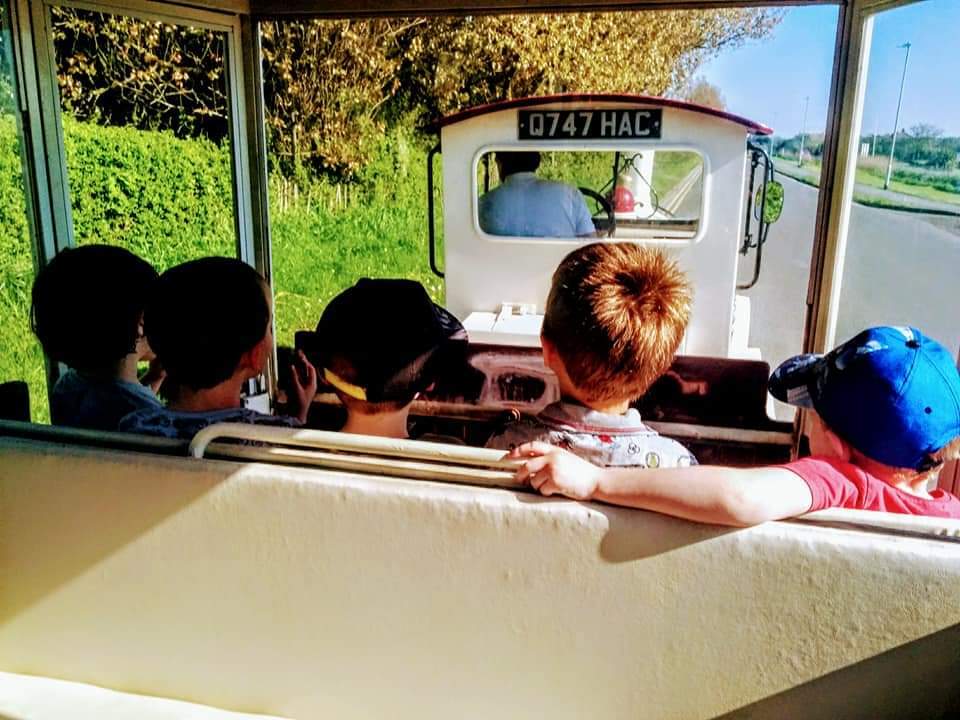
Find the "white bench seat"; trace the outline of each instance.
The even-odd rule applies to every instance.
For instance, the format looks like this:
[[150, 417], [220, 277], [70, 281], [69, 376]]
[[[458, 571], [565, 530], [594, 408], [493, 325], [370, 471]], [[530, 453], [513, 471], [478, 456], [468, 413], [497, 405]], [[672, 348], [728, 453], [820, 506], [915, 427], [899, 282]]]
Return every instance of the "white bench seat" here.
[[172, 699], [116, 691], [88, 684], [50, 678], [4, 672], [0, 671], [0, 717], [18, 720], [127, 720], [133, 718], [140, 720], [283, 720], [277, 716], [235, 712], [204, 705]]
[[[189, 458], [0, 437], [0, 669], [197, 702], [211, 706], [306, 720], [547, 718], [558, 720], [641, 718], [800, 717], [866, 720], [957, 717], [960, 709], [960, 521], [832, 511], [801, 522], [769, 523], [745, 530], [705, 526], [646, 512], [537, 496], [526, 492], [273, 464]], [[0, 717], [30, 720], [50, 718], [177, 717], [124, 708], [123, 702], [166, 702], [118, 697], [112, 714], [98, 708], [93, 687], [89, 703], [50, 705], [47, 690], [22, 683], [23, 708], [0, 704]]]

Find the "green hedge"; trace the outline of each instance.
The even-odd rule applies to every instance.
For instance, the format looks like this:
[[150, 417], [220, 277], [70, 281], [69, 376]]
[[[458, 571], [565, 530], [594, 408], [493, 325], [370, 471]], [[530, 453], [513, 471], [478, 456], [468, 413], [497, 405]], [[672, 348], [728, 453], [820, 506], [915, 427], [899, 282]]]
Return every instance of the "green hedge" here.
[[[272, 177], [272, 231], [278, 342], [290, 344], [296, 329], [313, 327], [328, 299], [363, 276], [402, 276], [421, 280], [436, 299], [442, 299], [442, 282], [428, 270], [426, 245], [425, 144], [408, 131], [398, 130], [383, 137], [358, 183], [348, 188], [301, 181], [294, 198], [280, 198], [281, 189], [292, 184]], [[75, 235], [79, 244], [98, 242], [124, 246], [153, 263], [160, 271], [188, 259], [212, 254], [235, 255], [230, 158], [226, 148], [204, 140], [181, 140], [168, 133], [92, 125], [65, 118], [64, 129]], [[17, 378], [29, 381], [35, 420], [48, 419], [42, 355], [29, 329], [28, 315], [33, 266], [24, 209], [16, 131], [12, 117], [0, 117], [0, 218], [8, 236], [0, 255], [0, 303], [6, 320], [0, 330], [0, 381]]]
[[105, 127], [64, 118], [64, 133], [76, 244], [103, 243], [121, 245], [151, 262], [160, 272], [187, 259], [208, 255], [234, 255], [236, 246], [232, 204], [231, 164], [229, 149], [204, 140], [179, 140], [170, 132], [149, 132], [130, 127]]

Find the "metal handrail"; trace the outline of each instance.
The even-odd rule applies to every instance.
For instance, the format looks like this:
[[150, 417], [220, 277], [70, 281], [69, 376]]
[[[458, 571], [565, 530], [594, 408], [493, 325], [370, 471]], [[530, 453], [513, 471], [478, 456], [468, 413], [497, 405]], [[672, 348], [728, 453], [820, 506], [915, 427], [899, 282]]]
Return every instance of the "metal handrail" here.
[[190, 444], [188, 454], [195, 458], [202, 458], [208, 445], [215, 440], [228, 438], [308, 449], [316, 449], [358, 453], [385, 457], [446, 463], [493, 469], [515, 471], [518, 465], [516, 460], [503, 460], [503, 451], [414, 440], [378, 437], [348, 433], [234, 423], [217, 423], [204, 428], [196, 434]]
[[[193, 458], [214, 457], [228, 459], [303, 465], [333, 470], [370, 473], [387, 476], [513, 489], [528, 487], [514, 478], [521, 460], [504, 460], [502, 451], [412, 440], [377, 437], [345, 433], [261, 426], [236, 423], [219, 423], [203, 429], [194, 436], [188, 451]], [[252, 445], [217, 442], [226, 439], [241, 440], [257, 443]]]
[[444, 272], [437, 267], [436, 256], [435, 202], [434, 197], [434, 156], [441, 152], [441, 146], [438, 142], [428, 153], [427, 158], [427, 189], [428, 239], [429, 261], [430, 267], [434, 274], [441, 278], [444, 278]]

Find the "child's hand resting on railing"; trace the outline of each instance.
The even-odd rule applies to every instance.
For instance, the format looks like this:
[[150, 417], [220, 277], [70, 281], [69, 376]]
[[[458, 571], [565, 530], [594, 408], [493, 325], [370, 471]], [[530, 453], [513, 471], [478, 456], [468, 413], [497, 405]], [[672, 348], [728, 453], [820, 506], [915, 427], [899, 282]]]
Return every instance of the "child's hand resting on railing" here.
[[585, 500], [593, 498], [598, 486], [603, 469], [561, 448], [539, 441], [521, 444], [506, 456], [512, 459], [526, 460], [518, 469], [516, 477], [518, 481], [527, 482], [535, 489], [547, 496], [557, 494], [580, 500]]

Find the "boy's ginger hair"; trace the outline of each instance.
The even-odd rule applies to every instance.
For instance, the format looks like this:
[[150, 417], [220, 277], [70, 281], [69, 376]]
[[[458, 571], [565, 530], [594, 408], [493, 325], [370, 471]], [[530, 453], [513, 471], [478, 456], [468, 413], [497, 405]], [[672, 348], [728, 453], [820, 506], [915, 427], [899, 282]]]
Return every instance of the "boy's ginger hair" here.
[[949, 442], [942, 448], [930, 454], [929, 468], [924, 470], [917, 470], [898, 468], [894, 475], [896, 480], [904, 480], [909, 482], [922, 479], [929, 485], [938, 479], [940, 473], [945, 463], [960, 459], [960, 436]]
[[692, 288], [686, 276], [675, 262], [659, 251], [632, 243], [593, 243], [577, 249], [566, 256], [555, 271], [544, 314], [542, 336], [554, 346], [570, 379], [587, 401], [600, 402], [639, 398], [669, 368], [688, 324], [692, 303]]

